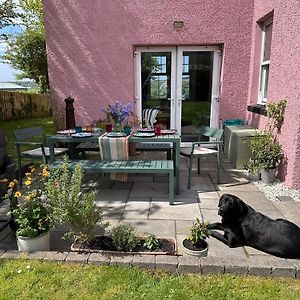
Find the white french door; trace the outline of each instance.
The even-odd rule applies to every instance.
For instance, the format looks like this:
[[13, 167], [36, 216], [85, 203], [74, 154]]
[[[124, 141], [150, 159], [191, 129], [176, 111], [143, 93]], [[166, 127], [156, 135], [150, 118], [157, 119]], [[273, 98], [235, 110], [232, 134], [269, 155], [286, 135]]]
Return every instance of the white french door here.
[[136, 48], [135, 57], [136, 79], [136, 107], [138, 116], [142, 119], [143, 110], [148, 109], [153, 109], [157, 112], [156, 119], [157, 124], [163, 128], [168, 128], [177, 129], [181, 135], [183, 141], [191, 141], [197, 138], [196, 132], [199, 125], [205, 124], [215, 127], [219, 127], [219, 104], [218, 106], [219, 92], [220, 62], [221, 58], [218, 47], [199, 46], [179, 46], [177, 47], [140, 47]]

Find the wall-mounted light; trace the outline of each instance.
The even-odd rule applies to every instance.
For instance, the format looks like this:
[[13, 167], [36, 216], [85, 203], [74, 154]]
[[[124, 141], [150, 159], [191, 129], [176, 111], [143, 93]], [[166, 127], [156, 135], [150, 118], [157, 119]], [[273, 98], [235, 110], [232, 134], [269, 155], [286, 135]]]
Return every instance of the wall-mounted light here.
[[173, 27], [176, 28], [183, 28], [184, 24], [184, 22], [182, 21], [174, 21], [173, 23]]

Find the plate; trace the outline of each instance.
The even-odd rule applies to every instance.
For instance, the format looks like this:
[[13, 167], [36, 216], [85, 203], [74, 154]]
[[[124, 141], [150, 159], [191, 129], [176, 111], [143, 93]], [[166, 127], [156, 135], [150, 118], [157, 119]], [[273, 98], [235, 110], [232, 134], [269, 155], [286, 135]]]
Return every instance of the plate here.
[[146, 133], [153, 133], [154, 131], [154, 129], [148, 128], [141, 128], [137, 129], [137, 132]]
[[160, 133], [164, 135], [167, 134], [174, 134], [177, 132], [174, 130], [167, 129], [165, 130], [161, 130], [161, 132]]
[[156, 135], [152, 132], [137, 132], [133, 134], [135, 137], [153, 137]]
[[73, 137], [77, 138], [90, 137], [94, 135], [91, 133], [83, 132], [79, 132], [81, 133], [76, 133], [72, 134], [72, 138]]
[[112, 137], [116, 138], [119, 137], [127, 137], [127, 135], [125, 133], [121, 132], [110, 132], [112, 133], [107, 133], [106, 136], [111, 138]]
[[76, 131], [72, 129], [68, 130], [63, 130], [57, 131], [57, 134], [66, 135], [74, 134]]

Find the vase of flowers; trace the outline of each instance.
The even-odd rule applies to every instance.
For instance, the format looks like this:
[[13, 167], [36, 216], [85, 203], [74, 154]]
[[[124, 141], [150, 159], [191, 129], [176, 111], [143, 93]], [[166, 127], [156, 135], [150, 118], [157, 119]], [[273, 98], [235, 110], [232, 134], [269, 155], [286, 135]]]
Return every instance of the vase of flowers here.
[[[32, 252], [35, 251], [45, 251], [50, 249], [50, 238], [49, 231], [52, 225], [51, 214], [46, 202], [46, 196], [42, 188], [32, 189], [32, 177], [35, 170], [32, 168], [30, 173], [26, 173], [25, 187], [26, 187], [24, 192], [16, 190], [16, 185], [14, 181], [9, 184], [9, 188], [5, 197], [9, 198], [11, 207], [11, 215], [16, 225], [16, 233], [18, 249], [20, 251]], [[44, 168], [41, 175], [44, 177], [48, 176], [48, 172], [46, 168]]]
[[112, 119], [114, 123], [113, 131], [117, 132], [121, 132], [123, 129], [123, 123], [128, 120], [129, 117], [133, 115], [132, 107], [132, 103], [123, 104], [122, 102], [118, 101], [117, 101], [113, 104], [109, 104], [106, 110], [105, 111], [108, 117], [108, 119]]

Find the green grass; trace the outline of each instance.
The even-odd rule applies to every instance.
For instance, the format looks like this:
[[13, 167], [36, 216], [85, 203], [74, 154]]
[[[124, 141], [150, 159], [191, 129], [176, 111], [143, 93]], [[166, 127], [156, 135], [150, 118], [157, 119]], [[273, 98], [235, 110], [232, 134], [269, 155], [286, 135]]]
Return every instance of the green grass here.
[[207, 276], [189, 275], [172, 275], [157, 271], [148, 272], [139, 270], [119, 267], [79, 265], [39, 261], [19, 260], [0, 260], [0, 270], [0, 299], [123, 299], [149, 299], [153, 300], [160, 299], [198, 300], [235, 299], [300, 299], [300, 280], [235, 276], [231, 275], [211, 275]]
[[[36, 118], [19, 120], [1, 121], [0, 122], [0, 128], [4, 129], [8, 138], [8, 153], [13, 155], [16, 159], [16, 147], [15, 149], [14, 141], [13, 130], [23, 128], [27, 128], [32, 127], [41, 126], [44, 128], [46, 135], [52, 135], [54, 134], [53, 123], [53, 118], [51, 117], [43, 117], [39, 118]], [[24, 150], [27, 148], [25, 147], [21, 149]]]

